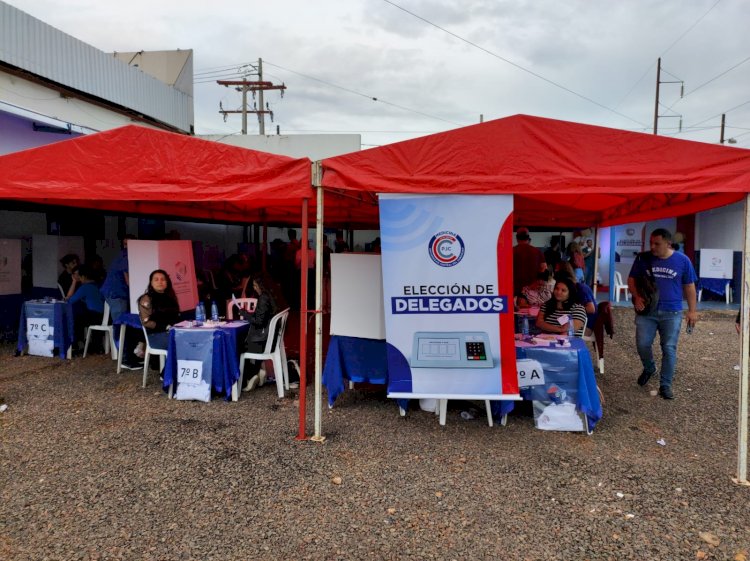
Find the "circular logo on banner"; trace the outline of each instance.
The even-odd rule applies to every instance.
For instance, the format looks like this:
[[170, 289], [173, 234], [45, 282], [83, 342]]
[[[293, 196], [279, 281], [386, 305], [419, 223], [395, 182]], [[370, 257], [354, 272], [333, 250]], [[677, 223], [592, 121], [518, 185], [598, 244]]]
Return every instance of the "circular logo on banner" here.
[[182, 282], [186, 280], [187, 276], [188, 269], [187, 265], [179, 261], [175, 263], [174, 269], [177, 282]]
[[627, 228], [626, 230], [626, 234], [631, 237], [635, 235], [635, 229], [633, 228]]
[[428, 245], [428, 251], [431, 259], [438, 265], [444, 267], [450, 267], [459, 263], [463, 257], [465, 249], [464, 242], [458, 234], [448, 231], [442, 231], [434, 235], [431, 239]]

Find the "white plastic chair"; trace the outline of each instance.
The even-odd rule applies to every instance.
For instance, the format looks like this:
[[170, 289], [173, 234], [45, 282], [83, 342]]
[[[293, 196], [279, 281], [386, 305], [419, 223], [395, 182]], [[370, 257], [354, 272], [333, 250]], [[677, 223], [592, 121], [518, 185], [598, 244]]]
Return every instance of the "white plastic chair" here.
[[580, 338], [584, 341], [592, 343], [593, 348], [594, 350], [595, 358], [598, 368], [600, 374], [604, 374], [604, 358], [600, 356], [598, 347], [596, 341], [593, 331], [590, 335], [585, 335], [585, 329], [584, 331], [584, 336]]
[[[250, 312], [254, 312], [257, 304], [257, 298], [236, 298], [237, 302], [243, 310]], [[233, 315], [234, 301], [229, 299], [226, 306], [226, 317], [228, 321], [234, 320]]]
[[62, 286], [58, 283], [57, 282], [57, 286], [61, 295], [61, 299], [65, 299], [67, 295], [66, 294], [64, 291]]
[[622, 274], [618, 271], [614, 271], [614, 277], [615, 281], [614, 285], [615, 301], [618, 302], [620, 301], [620, 292], [624, 290], [625, 300], [629, 300], [629, 289], [627, 284], [623, 283]]
[[110, 323], [110, 309], [109, 304], [105, 301], [103, 316], [101, 324], [91, 325], [87, 327], [83, 355], [84, 359], [87, 355], [87, 351], [90, 341], [91, 335], [93, 331], [100, 331], [105, 333], [104, 340], [104, 353], [110, 353], [112, 360], [117, 360], [117, 349], [114, 342], [113, 327]]
[[[269, 335], [262, 353], [254, 353], [246, 352], [241, 354], [239, 361], [240, 377], [233, 387], [232, 392], [232, 398], [234, 402], [239, 395], [239, 392], [243, 385], [245, 360], [249, 359], [258, 360], [272, 360], [278, 395], [279, 399], [284, 397], [284, 390], [289, 388], [286, 354], [283, 341], [289, 313], [289, 307], [273, 316], [269, 325]], [[278, 334], [274, 339], [277, 329], [279, 324]]]
[[160, 371], [164, 370], [167, 354], [168, 354], [166, 349], [159, 349], [151, 347], [147, 331], [144, 325], [142, 327], [146, 343], [146, 348], [144, 356], [143, 379], [142, 387], [146, 388], [150, 357], [153, 355], [159, 356], [160, 366]]

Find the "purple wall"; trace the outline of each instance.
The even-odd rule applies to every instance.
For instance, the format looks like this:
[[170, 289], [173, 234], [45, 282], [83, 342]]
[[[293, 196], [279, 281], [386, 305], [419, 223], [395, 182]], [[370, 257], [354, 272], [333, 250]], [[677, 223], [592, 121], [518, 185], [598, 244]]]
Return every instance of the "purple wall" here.
[[61, 134], [46, 132], [38, 132], [33, 130], [33, 120], [0, 111], [0, 155], [6, 154], [57, 142], [81, 136], [79, 133], [65, 134]]

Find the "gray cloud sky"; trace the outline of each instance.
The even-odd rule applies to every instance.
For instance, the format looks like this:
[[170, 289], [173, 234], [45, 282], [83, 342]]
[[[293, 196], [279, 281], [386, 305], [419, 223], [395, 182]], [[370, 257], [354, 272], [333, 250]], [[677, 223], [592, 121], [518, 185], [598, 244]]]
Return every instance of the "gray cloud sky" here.
[[[722, 0], [676, 44], [671, 45], [715, 4], [717, 0], [630, 0], [626, 2], [571, 0], [462, 0], [394, 0], [396, 4], [496, 54], [627, 116], [623, 117], [549, 84], [412, 16], [382, 0], [287, 0], [273, 4], [254, 0], [119, 2], [100, 0], [9, 0], [13, 5], [58, 28], [105, 51], [193, 48], [196, 72], [262, 58], [277, 65], [415, 111], [397, 109], [269, 65], [265, 69], [274, 82], [284, 81], [288, 88], [283, 100], [275, 93], [266, 94], [282, 132], [314, 130], [362, 132], [364, 144], [384, 144], [456, 126], [420, 113], [463, 124], [476, 123], [482, 113], [486, 120], [523, 113], [649, 132], [653, 121], [655, 61], [664, 51], [663, 67], [684, 81], [687, 97], [679, 101], [679, 85], [662, 84], [663, 114], [671, 104], [686, 126], [698, 123], [707, 130], [684, 131], [677, 137], [712, 142], [719, 141], [719, 113], [750, 100], [750, 61], [692, 93], [694, 89], [750, 55], [750, 1]], [[239, 104], [239, 94], [211, 83], [195, 85], [196, 131], [230, 133], [240, 131], [239, 115], [223, 121], [217, 110], [220, 99], [226, 107]], [[738, 136], [738, 146], [750, 147], [750, 103], [727, 114], [727, 137]], [[662, 119], [658, 128], [666, 134], [677, 134], [678, 119]], [[255, 121], [249, 132], [257, 132]]]

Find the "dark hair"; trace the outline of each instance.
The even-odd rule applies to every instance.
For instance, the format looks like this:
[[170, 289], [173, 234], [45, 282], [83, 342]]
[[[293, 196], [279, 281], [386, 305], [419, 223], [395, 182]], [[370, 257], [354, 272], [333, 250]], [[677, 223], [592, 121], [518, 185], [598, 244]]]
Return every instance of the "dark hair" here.
[[151, 296], [158, 293], [152, 288], [152, 282], [154, 275], [161, 273], [160, 274], [164, 275], [167, 281], [167, 286], [164, 293], [172, 299], [177, 300], [176, 294], [172, 285], [171, 279], [169, 275], [166, 271], [161, 269], [157, 269], [152, 272], [149, 277], [149, 282], [145, 293]]
[[566, 261], [562, 261], [557, 264], [557, 272], [553, 275], [556, 282], [561, 279], [569, 279], [575, 283], [577, 283], [577, 278], [574, 271], [573, 267], [570, 262]]
[[92, 279], [93, 275], [91, 267], [87, 265], [78, 265], [73, 271], [74, 273], [77, 272], [79, 276], [85, 277], [88, 279]]
[[70, 263], [75, 260], [76, 261], [80, 261], [79, 257], [75, 254], [69, 253], [64, 256], [60, 259], [60, 263], [64, 266], [68, 265]]
[[657, 228], [651, 233], [651, 237], [659, 236], [660, 237], [667, 241], [671, 241], [672, 237], [671, 233], [667, 230], [663, 228]]
[[297, 238], [297, 234], [296, 230], [292, 229], [288, 229], [287, 232], [288, 238], [291, 240], [296, 240]]
[[[578, 303], [577, 289], [575, 284], [570, 278], [562, 277], [556, 280], [556, 285], [559, 283], [565, 284], [569, 292], [569, 296], [567, 300], [562, 303], [562, 310], [569, 311], [573, 305]], [[545, 322], [557, 309], [557, 303], [553, 290], [553, 293], [549, 300], [545, 303], [545, 312], [544, 316]]]
[[539, 280], [546, 281], [544, 282], [549, 281], [551, 274], [552, 273], [548, 270], [550, 269], [546, 269], [542, 271], [540, 271], [537, 275], [537, 279]]

